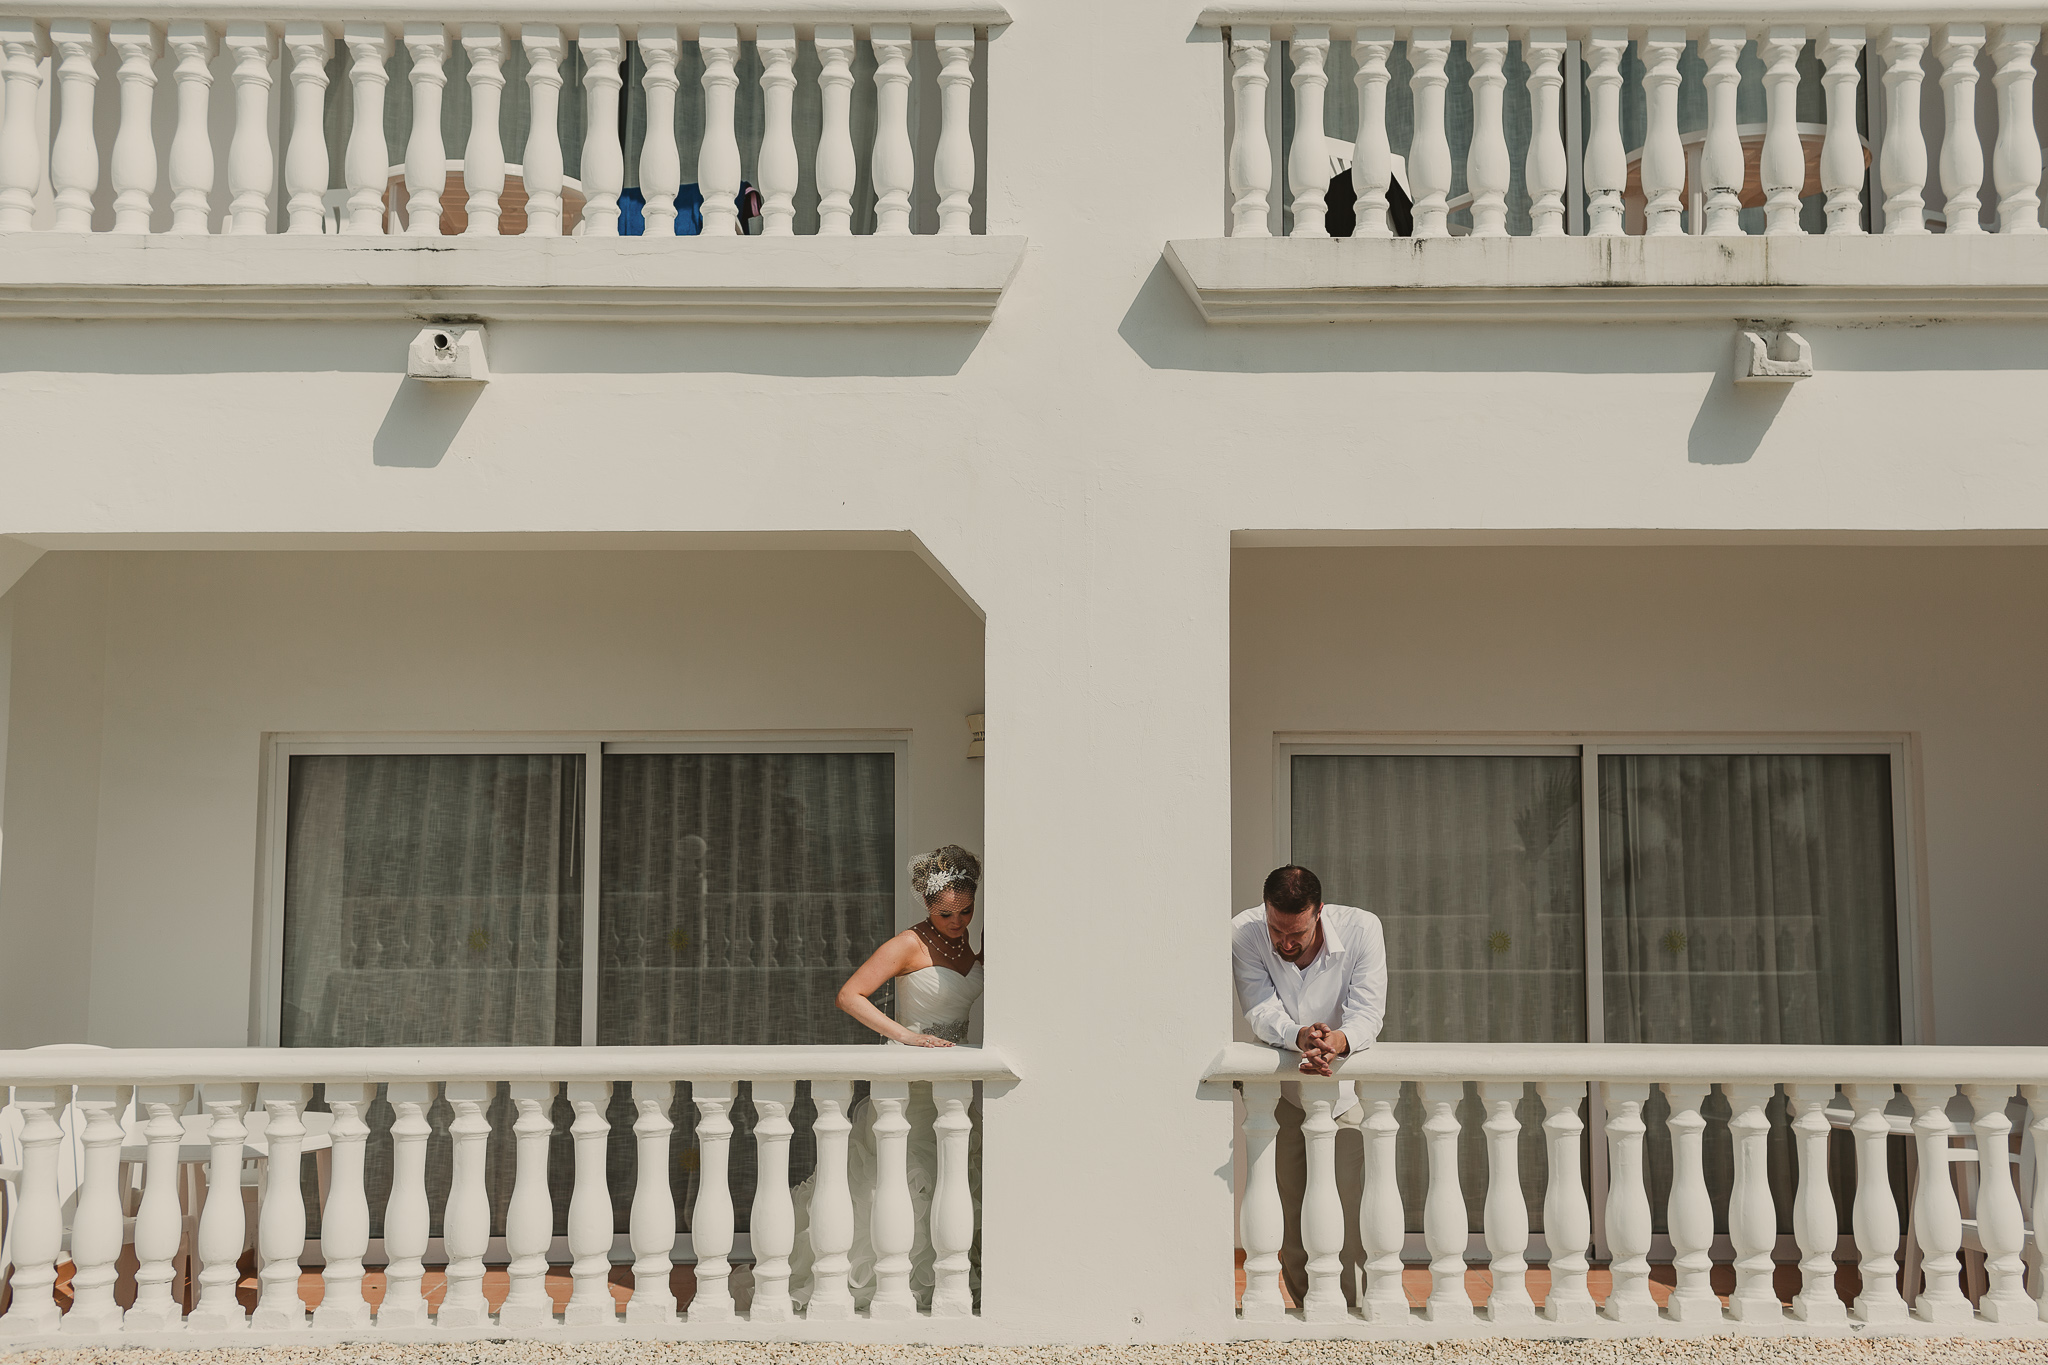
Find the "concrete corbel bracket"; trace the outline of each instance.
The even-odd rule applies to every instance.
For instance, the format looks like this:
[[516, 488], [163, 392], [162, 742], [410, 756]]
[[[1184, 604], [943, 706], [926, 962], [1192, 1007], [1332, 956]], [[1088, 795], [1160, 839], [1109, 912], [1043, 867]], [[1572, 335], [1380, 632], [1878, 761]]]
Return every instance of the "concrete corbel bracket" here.
[[1787, 384], [1812, 376], [1814, 372], [1810, 343], [1786, 326], [1752, 322], [1744, 325], [1737, 335], [1735, 382], [1742, 383]]

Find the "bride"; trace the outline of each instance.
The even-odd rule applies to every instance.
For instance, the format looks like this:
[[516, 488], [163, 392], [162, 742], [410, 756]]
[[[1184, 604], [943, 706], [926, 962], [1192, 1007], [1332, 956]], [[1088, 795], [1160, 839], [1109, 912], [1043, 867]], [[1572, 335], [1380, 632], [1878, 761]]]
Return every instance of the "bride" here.
[[[838, 990], [837, 1006], [893, 1044], [921, 1047], [951, 1047], [965, 1042], [969, 1013], [982, 991], [982, 958], [968, 940], [980, 875], [979, 861], [963, 847], [948, 845], [914, 859], [910, 866], [911, 885], [927, 906], [927, 918], [885, 942]], [[936, 1112], [930, 1083], [913, 1083], [908, 1106], [907, 1166], [915, 1227], [910, 1286], [921, 1310], [929, 1310], [933, 1293], [935, 1257], [929, 1234], [929, 1216], [937, 1176]], [[870, 1232], [876, 1165], [873, 1107], [864, 1096], [852, 1109], [848, 1153], [848, 1180], [854, 1207], [854, 1241], [850, 1253], [849, 1285], [857, 1308], [867, 1309], [876, 1290], [875, 1255]], [[793, 1192], [797, 1227], [790, 1259], [792, 1301], [806, 1307], [814, 1285], [808, 1214], [815, 1176]], [[972, 1259], [971, 1286], [979, 1299], [979, 1177], [981, 1125], [974, 1123], [968, 1172], [976, 1210], [977, 1236]], [[890, 980], [896, 981], [896, 1020], [885, 1014], [868, 998]]]

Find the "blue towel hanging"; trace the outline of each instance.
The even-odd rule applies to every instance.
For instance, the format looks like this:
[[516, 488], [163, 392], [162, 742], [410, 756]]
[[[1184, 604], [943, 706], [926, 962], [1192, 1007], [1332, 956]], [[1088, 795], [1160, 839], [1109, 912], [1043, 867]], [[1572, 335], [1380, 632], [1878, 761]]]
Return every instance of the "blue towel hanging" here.
[[[701, 235], [703, 230], [703, 196], [697, 183], [681, 185], [676, 196], [675, 234], [683, 236]], [[620, 214], [618, 226], [621, 237], [645, 235], [645, 197], [640, 187], [626, 187], [618, 196]], [[745, 222], [750, 206], [749, 201], [754, 192], [750, 183], [744, 181], [734, 203]]]

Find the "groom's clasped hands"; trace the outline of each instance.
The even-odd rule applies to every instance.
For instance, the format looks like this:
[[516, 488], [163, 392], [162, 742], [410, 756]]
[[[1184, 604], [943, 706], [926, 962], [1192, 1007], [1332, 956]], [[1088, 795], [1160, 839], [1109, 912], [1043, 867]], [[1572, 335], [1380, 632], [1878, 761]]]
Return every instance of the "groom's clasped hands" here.
[[1296, 1040], [1297, 1050], [1302, 1054], [1298, 1069], [1303, 1073], [1321, 1076], [1331, 1076], [1334, 1064], [1348, 1052], [1349, 1043], [1342, 1031], [1332, 1029], [1322, 1023], [1314, 1023], [1299, 1029]]

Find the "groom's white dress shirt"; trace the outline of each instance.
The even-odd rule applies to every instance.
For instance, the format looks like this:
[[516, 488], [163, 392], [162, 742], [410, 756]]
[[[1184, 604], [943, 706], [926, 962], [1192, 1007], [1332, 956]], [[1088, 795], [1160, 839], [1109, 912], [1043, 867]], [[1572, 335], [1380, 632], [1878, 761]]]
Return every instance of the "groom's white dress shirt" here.
[[[1353, 1052], [1370, 1046], [1382, 1028], [1387, 990], [1385, 942], [1378, 917], [1355, 907], [1325, 903], [1321, 915], [1323, 944], [1315, 959], [1304, 968], [1284, 960], [1273, 950], [1263, 904], [1240, 913], [1232, 922], [1233, 969], [1240, 1006], [1255, 1035], [1273, 1046], [1294, 1050], [1300, 1029], [1316, 1022], [1343, 1032]], [[1349, 1082], [1342, 1084], [1339, 1112], [1349, 1110], [1356, 1088]], [[1290, 1100], [1299, 1104], [1299, 1085], [1289, 1082], [1283, 1089]]]

